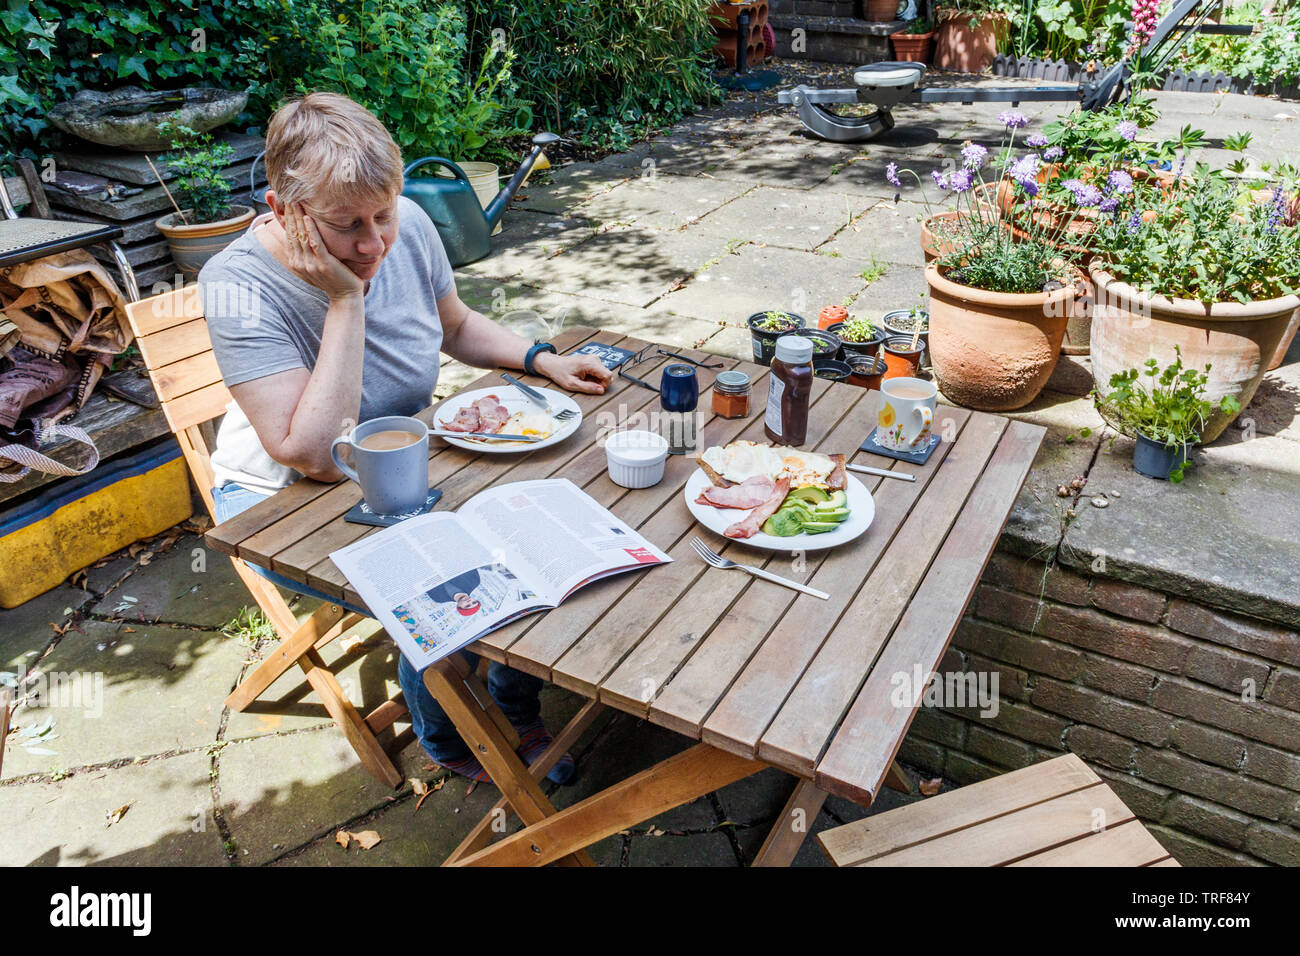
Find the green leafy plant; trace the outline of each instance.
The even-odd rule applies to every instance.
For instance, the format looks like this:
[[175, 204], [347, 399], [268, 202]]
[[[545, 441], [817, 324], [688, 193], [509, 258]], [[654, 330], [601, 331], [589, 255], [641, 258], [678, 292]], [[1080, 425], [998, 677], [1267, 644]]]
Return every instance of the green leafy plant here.
[[872, 341], [877, 336], [877, 328], [868, 317], [863, 316], [851, 318], [845, 321], [838, 332], [842, 340], [859, 343]]
[[[1112, 374], [1109, 391], [1104, 396], [1094, 389], [1094, 397], [1103, 416], [1120, 432], [1133, 437], [1140, 435], [1171, 448], [1198, 442], [1213, 406], [1204, 396], [1211, 367], [1208, 363], [1203, 371], [1184, 367], [1180, 349], [1175, 345], [1175, 361], [1162, 370], [1155, 358], [1147, 359], [1142, 370], [1132, 369]], [[1225, 413], [1236, 414], [1242, 408], [1234, 396], [1224, 395], [1217, 405]], [[1181, 481], [1187, 464], [1184, 460], [1169, 477], [1173, 482]]]
[[777, 332], [788, 331], [796, 327], [796, 321], [786, 313], [779, 311], [771, 310], [766, 312], [764, 318], [755, 324], [757, 329], [769, 332]]
[[215, 222], [229, 217], [232, 186], [222, 174], [234, 153], [233, 147], [227, 143], [215, 140], [210, 133], [199, 133], [189, 127], [163, 122], [158, 131], [171, 139], [172, 151], [160, 158], [177, 174], [180, 189], [176, 198], [192, 224]]
[[918, 17], [912, 20], [906, 28], [901, 32], [908, 35], [923, 35], [931, 32], [934, 28], [933, 24], [927, 19], [923, 17]]

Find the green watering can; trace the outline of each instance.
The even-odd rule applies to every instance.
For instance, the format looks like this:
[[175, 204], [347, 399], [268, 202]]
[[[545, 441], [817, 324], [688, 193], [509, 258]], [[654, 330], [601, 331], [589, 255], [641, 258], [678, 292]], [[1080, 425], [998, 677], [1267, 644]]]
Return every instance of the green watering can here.
[[[432, 156], [415, 160], [404, 169], [404, 187], [401, 194], [416, 202], [433, 220], [453, 268], [485, 258], [491, 251], [490, 233], [496, 227], [515, 192], [531, 170], [544, 148], [561, 138], [552, 132], [542, 132], [532, 138], [533, 148], [508, 183], [484, 210], [481, 206], [466, 174], [458, 165], [442, 157]], [[454, 178], [436, 177], [410, 178], [415, 170], [427, 164], [438, 164], [452, 171]]]

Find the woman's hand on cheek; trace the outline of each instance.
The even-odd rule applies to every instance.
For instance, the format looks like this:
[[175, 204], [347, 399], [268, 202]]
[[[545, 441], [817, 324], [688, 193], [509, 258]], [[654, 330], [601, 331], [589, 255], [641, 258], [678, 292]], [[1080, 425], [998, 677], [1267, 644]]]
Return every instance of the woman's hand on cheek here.
[[534, 358], [534, 368], [560, 386], [568, 390], [593, 394], [604, 394], [614, 375], [593, 355], [556, 355], [552, 353], [542, 353]]
[[303, 280], [325, 292], [332, 301], [351, 296], [360, 297], [364, 292], [364, 282], [329, 251], [314, 220], [305, 213], [301, 204], [294, 203], [286, 207], [284, 224], [290, 269]]

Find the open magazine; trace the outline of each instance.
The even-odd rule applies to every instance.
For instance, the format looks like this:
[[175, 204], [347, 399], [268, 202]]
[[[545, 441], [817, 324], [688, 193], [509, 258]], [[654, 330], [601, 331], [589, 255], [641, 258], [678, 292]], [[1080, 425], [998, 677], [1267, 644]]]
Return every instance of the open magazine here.
[[546, 479], [503, 484], [474, 495], [456, 512], [434, 512], [415, 517], [332, 553], [331, 557], [417, 671], [526, 613], [558, 606], [571, 592], [599, 578], [673, 560], [567, 479]]

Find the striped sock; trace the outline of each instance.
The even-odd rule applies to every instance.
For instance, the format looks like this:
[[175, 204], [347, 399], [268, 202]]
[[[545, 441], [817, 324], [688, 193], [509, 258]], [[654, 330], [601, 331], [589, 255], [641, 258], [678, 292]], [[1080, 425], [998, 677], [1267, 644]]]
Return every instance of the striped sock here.
[[440, 765], [457, 774], [477, 782], [490, 782], [490, 776], [477, 759], [472, 756], [468, 756], [458, 760], [449, 760], [439, 761]]
[[[546, 729], [543, 723], [540, 719], [531, 723], [514, 727], [521, 737], [521, 743], [517, 751], [527, 765], [532, 765], [553, 742], [553, 737]], [[572, 781], [576, 771], [576, 764], [571, 754], [566, 752], [559, 759], [547, 775], [547, 779], [562, 785]]]

